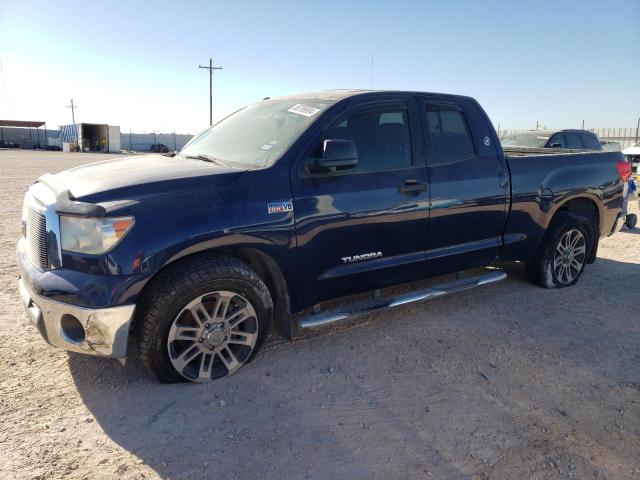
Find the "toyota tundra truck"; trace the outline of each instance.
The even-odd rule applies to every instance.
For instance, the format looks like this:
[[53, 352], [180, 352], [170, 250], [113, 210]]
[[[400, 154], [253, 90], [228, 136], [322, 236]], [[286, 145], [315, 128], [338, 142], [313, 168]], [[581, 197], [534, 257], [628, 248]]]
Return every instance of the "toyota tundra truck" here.
[[[303, 331], [502, 280], [507, 275], [494, 265], [496, 260], [524, 262], [530, 281], [545, 288], [571, 287], [596, 257], [599, 239], [620, 230], [624, 186], [631, 170], [620, 152], [590, 151], [564, 153], [547, 149], [520, 149], [505, 153], [486, 113], [473, 98], [462, 96], [413, 92], [341, 90], [264, 99], [230, 115], [197, 136], [175, 155], [126, 156], [42, 176], [26, 192], [22, 217], [23, 234], [18, 243], [19, 290], [30, 321], [50, 345], [77, 352], [126, 360], [129, 337], [135, 337], [143, 364], [162, 382], [187, 381], [205, 382], [231, 375], [253, 358], [271, 330], [289, 339]], [[421, 282], [422, 279], [456, 274], [454, 280]]]

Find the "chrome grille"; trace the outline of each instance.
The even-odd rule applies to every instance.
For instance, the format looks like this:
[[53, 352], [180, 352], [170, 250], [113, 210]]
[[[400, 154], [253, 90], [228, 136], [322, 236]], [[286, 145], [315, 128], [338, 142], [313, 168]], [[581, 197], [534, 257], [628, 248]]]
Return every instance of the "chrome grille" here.
[[27, 244], [27, 255], [32, 264], [40, 270], [44, 270], [48, 267], [46, 229], [46, 222], [44, 214], [35, 210], [31, 207], [28, 207], [26, 213], [26, 220], [23, 227]]

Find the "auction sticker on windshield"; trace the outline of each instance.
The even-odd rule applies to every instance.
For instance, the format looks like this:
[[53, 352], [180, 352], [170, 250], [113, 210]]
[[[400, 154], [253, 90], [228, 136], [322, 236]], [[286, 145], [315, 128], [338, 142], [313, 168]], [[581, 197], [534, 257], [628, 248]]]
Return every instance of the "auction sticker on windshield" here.
[[320, 109], [306, 105], [302, 104], [296, 104], [287, 111], [293, 113], [294, 113], [310, 117], [317, 113]]

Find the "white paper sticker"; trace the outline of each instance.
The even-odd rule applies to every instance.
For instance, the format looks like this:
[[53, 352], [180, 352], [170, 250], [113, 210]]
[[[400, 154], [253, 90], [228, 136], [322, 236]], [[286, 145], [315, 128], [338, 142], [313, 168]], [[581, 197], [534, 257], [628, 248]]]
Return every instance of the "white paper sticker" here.
[[320, 109], [302, 104], [296, 104], [287, 111], [289, 112], [299, 114], [308, 117], [310, 117], [317, 113]]
[[273, 145], [267, 144], [263, 144], [260, 148], [261, 150], [265, 150], [267, 151], [273, 148]]

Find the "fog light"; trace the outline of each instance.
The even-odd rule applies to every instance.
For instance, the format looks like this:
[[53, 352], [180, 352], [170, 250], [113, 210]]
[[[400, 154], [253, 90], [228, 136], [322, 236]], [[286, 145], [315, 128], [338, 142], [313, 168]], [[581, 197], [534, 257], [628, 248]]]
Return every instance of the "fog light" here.
[[85, 339], [85, 331], [80, 321], [72, 315], [66, 314], [62, 316], [60, 323], [61, 331], [61, 335], [63, 339], [70, 343], [77, 344], [82, 343]]

